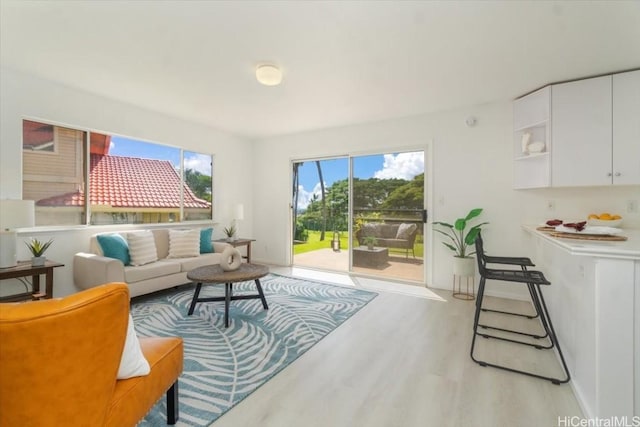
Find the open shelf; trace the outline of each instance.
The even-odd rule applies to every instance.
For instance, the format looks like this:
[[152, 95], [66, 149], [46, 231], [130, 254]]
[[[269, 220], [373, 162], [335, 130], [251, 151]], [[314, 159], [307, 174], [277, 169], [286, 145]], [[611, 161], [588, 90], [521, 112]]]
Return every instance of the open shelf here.
[[518, 161], [523, 161], [530, 160], [534, 159], [538, 157], [545, 157], [549, 155], [549, 152], [544, 151], [546, 152], [536, 153], [530, 153], [530, 154], [517, 157], [513, 160]]

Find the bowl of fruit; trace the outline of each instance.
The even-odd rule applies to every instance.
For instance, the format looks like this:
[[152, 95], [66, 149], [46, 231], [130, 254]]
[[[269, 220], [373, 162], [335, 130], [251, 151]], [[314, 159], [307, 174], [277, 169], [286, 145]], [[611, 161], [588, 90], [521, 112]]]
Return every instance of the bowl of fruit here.
[[596, 226], [619, 227], [622, 223], [622, 218], [620, 215], [607, 213], [602, 213], [600, 214], [590, 214], [587, 220], [587, 224], [591, 226]]

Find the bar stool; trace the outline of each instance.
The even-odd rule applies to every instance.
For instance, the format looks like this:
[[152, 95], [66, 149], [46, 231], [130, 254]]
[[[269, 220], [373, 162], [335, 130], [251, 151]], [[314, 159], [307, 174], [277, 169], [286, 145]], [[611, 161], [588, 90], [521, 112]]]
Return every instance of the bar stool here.
[[[527, 267], [533, 267], [536, 265], [527, 257], [515, 257], [493, 256], [486, 255], [484, 251], [483, 240], [480, 232], [475, 243], [480, 249], [485, 264], [497, 264], [517, 266], [523, 271], [527, 272]], [[535, 303], [537, 297], [531, 284], [526, 284], [531, 298], [535, 312], [534, 314], [526, 314], [522, 313], [498, 310], [480, 307], [481, 311], [523, 317], [530, 319], [534, 319], [540, 317], [539, 304]], [[548, 334], [546, 330], [544, 335], [532, 334], [487, 325], [483, 324], [479, 324], [479, 326], [485, 329], [490, 329], [519, 334], [529, 336], [538, 339], [546, 338]], [[480, 300], [479, 299], [475, 302], [478, 306]]]
[[[470, 353], [472, 360], [482, 366], [489, 366], [550, 381], [555, 384], [567, 383], [570, 379], [570, 375], [549, 315], [541, 290], [540, 285], [551, 285], [541, 271], [529, 270], [525, 267], [534, 265], [529, 258], [496, 257], [490, 257], [484, 254], [482, 239], [480, 233], [475, 243], [478, 267], [480, 274], [480, 281], [474, 319], [474, 331]], [[487, 279], [517, 283], [521, 283], [527, 286], [531, 296], [536, 316], [523, 315], [532, 319], [538, 317], [545, 332], [544, 336], [479, 324], [480, 311], [492, 311], [509, 315], [522, 315], [517, 313], [494, 310], [482, 309], [482, 304], [484, 296], [485, 284]], [[565, 376], [564, 379], [550, 377], [477, 359], [474, 355], [475, 345], [477, 335], [486, 338], [492, 338], [533, 347], [537, 349], [557, 349]], [[548, 338], [550, 344], [546, 345], [530, 343], [505, 337], [497, 336], [478, 331], [479, 327], [487, 329], [492, 329], [515, 334], [530, 336], [537, 339]], [[521, 266], [520, 270], [499, 269], [487, 268], [486, 263], [498, 263]]]

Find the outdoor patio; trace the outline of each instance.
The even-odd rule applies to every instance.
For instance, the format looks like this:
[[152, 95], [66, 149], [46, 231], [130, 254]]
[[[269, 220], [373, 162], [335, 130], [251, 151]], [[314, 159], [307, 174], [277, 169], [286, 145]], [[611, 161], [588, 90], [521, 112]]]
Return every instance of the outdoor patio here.
[[[353, 272], [376, 276], [381, 276], [417, 282], [416, 285], [422, 286], [424, 266], [424, 260], [418, 257], [414, 258], [411, 254], [407, 259], [403, 253], [397, 252], [389, 252], [389, 262], [377, 268], [354, 267]], [[293, 261], [294, 266], [309, 267], [324, 270], [347, 272], [349, 268], [349, 250], [345, 249], [335, 253], [330, 247], [301, 254], [295, 255]]]

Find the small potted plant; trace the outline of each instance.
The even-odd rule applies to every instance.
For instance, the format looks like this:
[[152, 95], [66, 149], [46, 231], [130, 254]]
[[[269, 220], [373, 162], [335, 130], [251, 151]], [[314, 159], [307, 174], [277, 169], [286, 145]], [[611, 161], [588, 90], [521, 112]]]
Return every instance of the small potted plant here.
[[476, 253], [468, 247], [474, 244], [477, 237], [480, 232], [483, 225], [487, 224], [487, 222], [480, 223], [471, 227], [465, 232], [470, 220], [479, 216], [483, 210], [482, 208], [474, 208], [465, 217], [456, 219], [453, 225], [445, 222], [434, 222], [433, 225], [445, 227], [445, 230], [435, 229], [435, 231], [447, 237], [451, 242], [441, 242], [448, 248], [454, 252], [454, 275], [465, 276], [471, 276], [475, 274], [474, 259], [470, 256]]
[[29, 242], [24, 242], [29, 249], [32, 254], [32, 266], [43, 266], [47, 258], [43, 256], [45, 252], [54, 241], [51, 239], [44, 243], [39, 240], [33, 237]]
[[227, 241], [233, 241], [235, 237], [236, 231], [236, 227], [233, 225], [228, 226], [230, 227], [225, 227], [224, 230], [224, 232], [227, 237]]
[[367, 246], [368, 250], [373, 250], [376, 243], [377, 243], [377, 239], [375, 237], [371, 236], [365, 236], [363, 240], [363, 243]]

